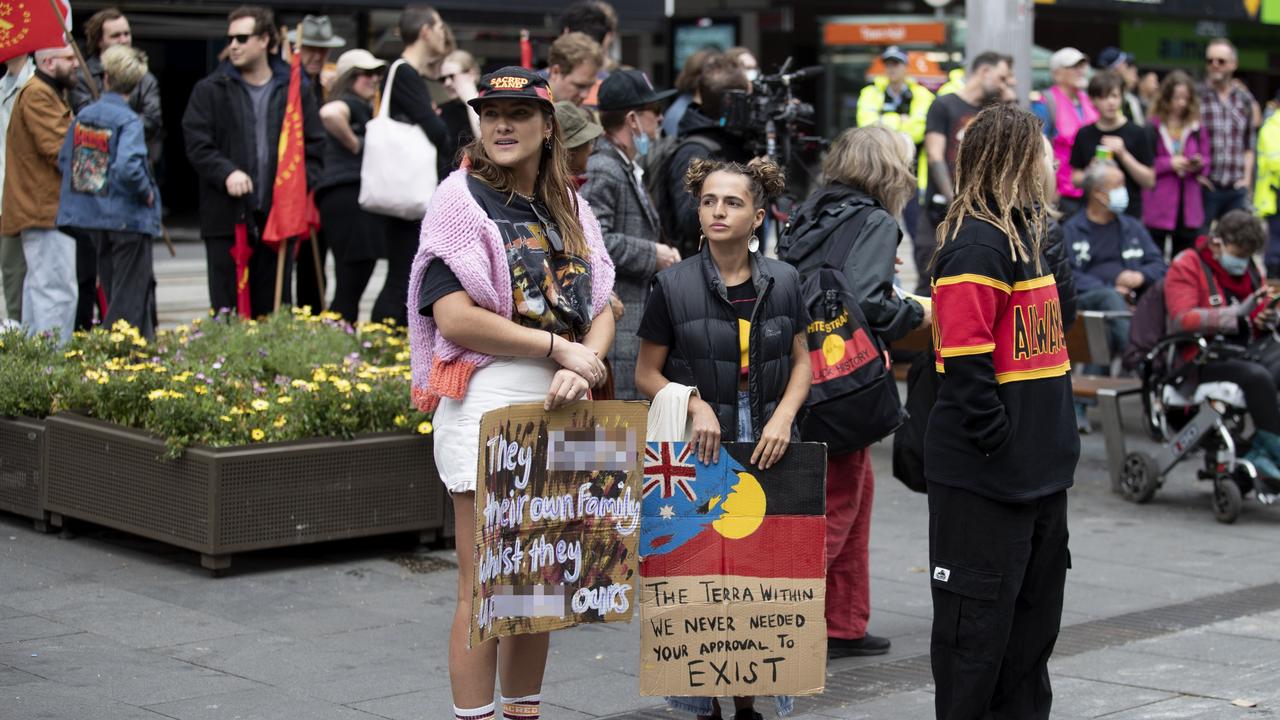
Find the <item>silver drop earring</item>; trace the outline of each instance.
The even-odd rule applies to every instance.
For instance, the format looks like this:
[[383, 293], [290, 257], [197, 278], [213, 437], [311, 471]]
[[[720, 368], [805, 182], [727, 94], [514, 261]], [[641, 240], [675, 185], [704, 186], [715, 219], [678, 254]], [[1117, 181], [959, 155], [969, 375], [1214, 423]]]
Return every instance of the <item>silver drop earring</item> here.
[[758, 237], [753, 233], [750, 238], [747, 248], [750, 253], [758, 253], [760, 244]]
[[704, 234], [700, 234], [699, 239], [698, 245], [698, 249], [701, 250], [706, 239]]

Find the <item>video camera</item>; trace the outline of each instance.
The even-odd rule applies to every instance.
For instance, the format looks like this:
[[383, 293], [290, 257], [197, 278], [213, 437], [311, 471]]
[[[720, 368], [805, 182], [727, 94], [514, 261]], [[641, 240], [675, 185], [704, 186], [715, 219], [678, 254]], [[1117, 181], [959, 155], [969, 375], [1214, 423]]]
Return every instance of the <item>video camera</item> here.
[[790, 72], [792, 59], [788, 57], [777, 74], [761, 76], [754, 80], [751, 92], [737, 90], [725, 92], [722, 126], [744, 138], [747, 149], [752, 156], [766, 155], [784, 168], [789, 165], [797, 145], [816, 145], [820, 148], [827, 142], [821, 138], [802, 134], [802, 131], [813, 128], [815, 113], [813, 106], [795, 99], [792, 91], [793, 83], [822, 74], [825, 69], [819, 65]]

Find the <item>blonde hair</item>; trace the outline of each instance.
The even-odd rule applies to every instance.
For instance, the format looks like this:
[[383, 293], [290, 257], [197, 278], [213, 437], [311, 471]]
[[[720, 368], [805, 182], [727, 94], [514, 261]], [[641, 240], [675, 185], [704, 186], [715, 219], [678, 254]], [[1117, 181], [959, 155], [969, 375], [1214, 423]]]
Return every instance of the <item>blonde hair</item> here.
[[1041, 270], [1041, 246], [1048, 222], [1047, 208], [1050, 204], [1045, 194], [1042, 125], [1036, 116], [1015, 106], [999, 103], [979, 112], [967, 127], [956, 160], [956, 196], [938, 230], [938, 251], [955, 238], [964, 219], [971, 218], [991, 223], [1007, 237], [1012, 257], [1016, 261], [1034, 263], [1037, 271]]
[[[546, 206], [563, 240], [566, 253], [589, 259], [590, 252], [578, 214], [578, 198], [569, 168], [568, 150], [565, 146], [562, 131], [553, 111], [541, 108], [542, 116], [549, 119], [552, 125], [549, 150], [544, 143], [533, 197]], [[511, 169], [497, 164], [489, 157], [479, 136], [461, 150], [473, 175], [498, 191], [510, 195], [515, 195], [515, 176]]]
[[449, 53], [442, 62], [451, 62], [459, 66], [459, 71], [464, 73], [469, 72], [475, 69], [477, 65], [474, 57], [469, 51], [458, 49]]
[[598, 68], [604, 65], [604, 54], [600, 44], [583, 32], [570, 32], [562, 35], [553, 42], [549, 50], [548, 61], [548, 66], [559, 67], [562, 74], [569, 74], [577, 67], [585, 62], [593, 64]]
[[903, 156], [904, 147], [899, 134], [882, 126], [868, 126], [844, 130], [832, 143], [822, 162], [821, 170], [824, 183], [839, 183], [853, 187], [874, 198], [891, 214], [898, 215], [916, 190], [916, 180], [909, 162], [905, 162]]
[[126, 95], [133, 91], [149, 70], [145, 53], [133, 47], [121, 45], [116, 45], [106, 49], [101, 56], [101, 62], [112, 92]]

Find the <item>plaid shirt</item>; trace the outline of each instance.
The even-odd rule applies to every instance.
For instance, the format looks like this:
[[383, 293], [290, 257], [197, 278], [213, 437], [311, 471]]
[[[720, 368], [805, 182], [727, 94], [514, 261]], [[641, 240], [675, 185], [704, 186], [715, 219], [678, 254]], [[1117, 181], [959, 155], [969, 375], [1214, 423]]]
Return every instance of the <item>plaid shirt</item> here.
[[1226, 100], [1222, 100], [1214, 89], [1207, 84], [1201, 87], [1201, 107], [1202, 121], [1209, 135], [1211, 148], [1209, 179], [1217, 185], [1229, 187], [1244, 179], [1246, 171], [1244, 153], [1255, 149], [1257, 128], [1253, 125], [1253, 109], [1256, 102], [1249, 91], [1234, 85]]

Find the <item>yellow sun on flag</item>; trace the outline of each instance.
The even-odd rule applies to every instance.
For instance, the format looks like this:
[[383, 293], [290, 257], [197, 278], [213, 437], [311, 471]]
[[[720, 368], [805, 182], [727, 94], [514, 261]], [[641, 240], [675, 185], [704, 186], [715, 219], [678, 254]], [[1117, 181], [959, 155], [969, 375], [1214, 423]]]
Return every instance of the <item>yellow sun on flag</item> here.
[[723, 502], [724, 515], [712, 522], [713, 528], [722, 536], [729, 539], [739, 539], [747, 537], [756, 531], [762, 523], [766, 513], [767, 501], [763, 489], [754, 476], [746, 472], [737, 472], [739, 482], [733, 486]]

